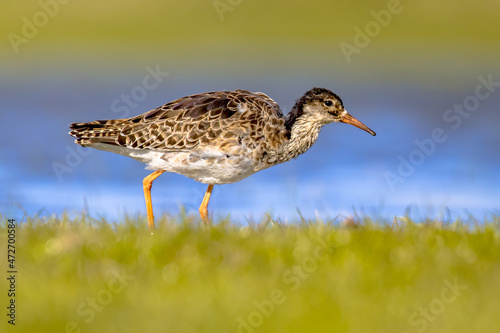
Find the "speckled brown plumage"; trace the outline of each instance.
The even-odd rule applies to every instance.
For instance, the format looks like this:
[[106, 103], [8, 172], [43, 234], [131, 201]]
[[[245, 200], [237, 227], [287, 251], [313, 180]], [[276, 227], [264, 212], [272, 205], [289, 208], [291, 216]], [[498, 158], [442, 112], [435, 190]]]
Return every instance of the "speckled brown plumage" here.
[[188, 96], [175, 100], [148, 112], [128, 119], [108, 120], [101, 120], [85, 123], [74, 123], [70, 125], [72, 135], [80, 145], [113, 152], [128, 156], [148, 164], [149, 169], [180, 173], [201, 182], [213, 185], [238, 181], [256, 172], [279, 163], [285, 162], [303, 153], [314, 144], [323, 125], [333, 122], [346, 122], [363, 129], [375, 136], [374, 132], [347, 113], [339, 96], [324, 88], [313, 88], [299, 98], [286, 118], [277, 104], [265, 94], [242, 90], [209, 92]]
[[209, 147], [216, 147], [223, 152], [233, 155], [238, 155], [252, 150], [252, 158], [259, 161], [265, 159], [266, 151], [278, 149], [289, 137], [289, 130], [284, 127], [285, 120], [279, 106], [265, 94], [239, 90], [234, 91], [218, 91], [193, 95], [175, 100], [146, 113], [128, 119], [114, 120], [100, 120], [87, 123], [77, 123], [71, 124], [71, 135], [77, 139], [76, 143], [85, 146], [92, 146], [97, 143], [101, 143], [137, 149], [150, 149], [167, 152], [205, 149]]

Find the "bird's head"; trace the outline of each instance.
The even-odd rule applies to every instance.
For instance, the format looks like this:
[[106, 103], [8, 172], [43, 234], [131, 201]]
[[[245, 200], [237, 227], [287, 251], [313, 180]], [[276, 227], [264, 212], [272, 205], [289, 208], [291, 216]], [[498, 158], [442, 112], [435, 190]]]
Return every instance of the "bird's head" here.
[[300, 118], [310, 122], [314, 122], [323, 125], [334, 122], [341, 122], [350, 124], [366, 131], [374, 136], [377, 134], [365, 125], [349, 114], [345, 109], [339, 96], [327, 89], [323, 88], [313, 88], [305, 93], [297, 102], [288, 116], [287, 123], [290, 127], [294, 121]]

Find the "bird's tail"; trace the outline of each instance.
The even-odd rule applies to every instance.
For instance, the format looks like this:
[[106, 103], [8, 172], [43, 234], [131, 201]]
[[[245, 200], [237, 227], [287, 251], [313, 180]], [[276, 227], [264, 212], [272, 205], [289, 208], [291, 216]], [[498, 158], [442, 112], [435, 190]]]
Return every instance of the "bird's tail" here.
[[75, 143], [79, 144], [82, 146], [89, 146], [96, 143], [118, 144], [116, 143], [120, 130], [118, 124], [122, 123], [125, 119], [117, 119], [115, 120], [100, 120], [84, 123], [73, 123], [69, 125], [71, 130], [69, 133], [72, 137], [76, 138]]

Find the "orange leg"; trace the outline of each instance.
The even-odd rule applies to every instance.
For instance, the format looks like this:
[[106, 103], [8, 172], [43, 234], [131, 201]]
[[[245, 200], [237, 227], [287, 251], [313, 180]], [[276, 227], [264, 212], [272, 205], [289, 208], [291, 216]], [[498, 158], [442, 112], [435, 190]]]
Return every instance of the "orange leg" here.
[[148, 225], [150, 229], [154, 229], [154, 220], [152, 203], [151, 196], [151, 192], [152, 182], [160, 175], [165, 171], [161, 170], [157, 170], [144, 178], [143, 181], [143, 186], [146, 204], [147, 213], [148, 221]]
[[209, 224], [208, 215], [208, 211], [207, 207], [209, 202], [212, 190], [214, 185], [210, 184], [208, 187], [201, 204], [199, 208], [200, 215], [204, 223], [207, 225]]

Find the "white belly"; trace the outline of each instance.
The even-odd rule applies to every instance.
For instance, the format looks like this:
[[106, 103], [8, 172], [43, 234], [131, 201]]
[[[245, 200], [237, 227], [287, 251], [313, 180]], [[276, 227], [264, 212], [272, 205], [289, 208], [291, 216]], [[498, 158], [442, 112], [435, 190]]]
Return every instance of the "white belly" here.
[[135, 149], [104, 144], [93, 144], [92, 147], [98, 149], [112, 152], [131, 157], [139, 161], [147, 164], [147, 169], [156, 170], [163, 170], [170, 172], [178, 173], [205, 184], [222, 184], [233, 183], [243, 179], [251, 175], [256, 172], [252, 159], [240, 156], [233, 156], [217, 151], [206, 151], [164, 152], [152, 150]]

